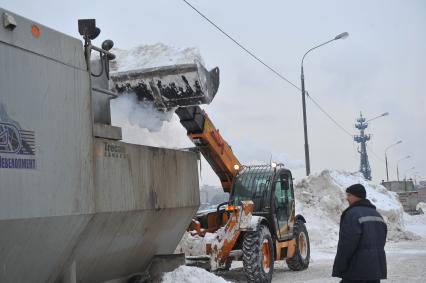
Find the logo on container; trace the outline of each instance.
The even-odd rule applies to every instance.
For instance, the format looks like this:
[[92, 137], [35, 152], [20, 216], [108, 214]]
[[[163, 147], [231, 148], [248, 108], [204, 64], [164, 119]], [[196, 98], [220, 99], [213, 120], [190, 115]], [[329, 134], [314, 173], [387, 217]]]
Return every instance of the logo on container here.
[[25, 130], [15, 121], [10, 118], [7, 114], [4, 106], [0, 103], [0, 168], [17, 169], [36, 169], [35, 150], [35, 136], [34, 131]]

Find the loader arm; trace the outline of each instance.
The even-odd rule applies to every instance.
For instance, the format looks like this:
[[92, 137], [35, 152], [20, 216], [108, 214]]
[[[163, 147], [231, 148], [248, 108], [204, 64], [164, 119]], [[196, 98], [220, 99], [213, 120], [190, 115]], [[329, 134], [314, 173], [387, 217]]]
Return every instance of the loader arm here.
[[241, 165], [231, 148], [223, 138], [206, 113], [198, 106], [192, 106], [188, 107], [181, 107], [176, 110], [176, 114], [179, 116], [181, 124], [186, 128], [188, 136], [197, 148], [209, 163], [220, 180], [224, 191], [229, 193], [232, 185], [232, 182], [238, 171], [234, 168], [236, 164], [240, 167]]

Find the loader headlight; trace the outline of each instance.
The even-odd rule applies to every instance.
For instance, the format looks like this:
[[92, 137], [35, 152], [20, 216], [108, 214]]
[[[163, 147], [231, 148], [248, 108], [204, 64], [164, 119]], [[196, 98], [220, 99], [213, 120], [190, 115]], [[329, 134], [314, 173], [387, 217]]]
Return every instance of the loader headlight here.
[[235, 164], [234, 167], [235, 170], [238, 171], [239, 171], [240, 167], [238, 164]]
[[232, 205], [227, 205], [225, 208], [226, 211], [232, 211], [236, 210], [236, 207]]

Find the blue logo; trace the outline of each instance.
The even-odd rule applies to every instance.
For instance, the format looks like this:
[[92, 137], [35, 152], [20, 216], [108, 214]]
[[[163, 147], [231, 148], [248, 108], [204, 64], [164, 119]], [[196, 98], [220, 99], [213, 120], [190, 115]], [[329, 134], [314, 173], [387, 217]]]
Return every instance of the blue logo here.
[[25, 155], [35, 155], [34, 151], [35, 141], [34, 132], [20, 129], [15, 124], [0, 122], [0, 153], [5, 153]]
[[[0, 168], [23, 169], [35, 169], [36, 161], [34, 158], [35, 154], [35, 136], [34, 131], [25, 130], [15, 121], [10, 118], [7, 114], [4, 106], [0, 103], [0, 154], [5, 154], [16, 155], [11, 157], [4, 157], [0, 155]], [[21, 155], [27, 156], [26, 158], [14, 157], [17, 155]]]

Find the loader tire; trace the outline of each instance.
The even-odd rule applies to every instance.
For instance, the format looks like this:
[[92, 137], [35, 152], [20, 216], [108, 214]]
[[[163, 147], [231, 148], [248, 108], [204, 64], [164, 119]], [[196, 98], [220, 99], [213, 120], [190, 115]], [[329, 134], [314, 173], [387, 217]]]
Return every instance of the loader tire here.
[[272, 238], [269, 229], [262, 224], [257, 231], [247, 232], [244, 237], [243, 244], [243, 269], [247, 278], [247, 282], [260, 283], [266, 283], [271, 282], [274, 268], [274, 248]]
[[302, 221], [297, 221], [294, 226], [294, 238], [296, 243], [295, 252], [293, 257], [286, 260], [288, 266], [291, 270], [295, 271], [299, 271], [307, 269], [309, 265], [310, 257], [310, 245], [308, 233], [306, 227]]

